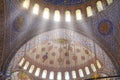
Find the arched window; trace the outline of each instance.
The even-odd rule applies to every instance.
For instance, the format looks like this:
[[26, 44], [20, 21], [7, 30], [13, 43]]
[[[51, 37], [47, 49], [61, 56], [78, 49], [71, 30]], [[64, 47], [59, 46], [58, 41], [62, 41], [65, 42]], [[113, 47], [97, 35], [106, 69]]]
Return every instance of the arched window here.
[[24, 0], [23, 4], [21, 5], [26, 9], [28, 9], [30, 4], [30, 0]]
[[99, 61], [97, 59], [96, 64], [97, 62], [97, 67], [100, 68], [101, 68], [101, 65]]
[[69, 80], [70, 79], [69, 72], [67, 70], [65, 73], [65, 80]]
[[54, 73], [55, 72], [51, 71], [49, 76], [50, 77], [48, 78], [53, 80], [54, 78]]
[[34, 65], [31, 65], [30, 70], [29, 68], [29, 73], [32, 73], [34, 69]]
[[89, 17], [93, 15], [92, 9], [91, 6], [89, 6], [86, 8], [87, 14], [88, 18]]
[[81, 20], [82, 18], [81, 10], [77, 9], [79, 10], [76, 10], [76, 20]]
[[40, 68], [37, 68], [35, 72], [35, 76], [37, 76], [38, 77], [40, 73]]
[[112, 1], [114, 0], [107, 0], [108, 5], [109, 5], [114, 2]]
[[38, 15], [39, 11], [39, 5], [37, 4], [35, 4], [33, 8], [33, 14], [34, 14]]
[[85, 71], [88, 76], [90, 73], [89, 68], [87, 67], [85, 67]]
[[59, 10], [55, 10], [54, 17], [54, 21], [60, 21], [60, 11]]
[[99, 12], [103, 10], [103, 6], [101, 1], [97, 1], [96, 6], [97, 4], [97, 8]]
[[72, 71], [72, 78], [75, 79], [76, 79], [76, 71]]
[[48, 19], [49, 19], [49, 15], [50, 11], [49, 13], [49, 8], [45, 8], [43, 14], [43, 18]]
[[96, 68], [94, 64], [91, 64], [91, 68], [93, 71], [94, 73], [96, 70]]
[[29, 66], [29, 62], [27, 61], [24, 66], [23, 69], [26, 70], [27, 70], [28, 66]]
[[25, 61], [25, 60], [26, 59], [22, 58], [19, 63], [19, 66], [22, 66]]
[[65, 20], [66, 22], [70, 22], [71, 20], [71, 16], [70, 11], [66, 11], [65, 14]]
[[84, 77], [83, 70], [81, 69], [79, 69], [79, 75], [81, 78]]
[[63, 73], [59, 72], [57, 74], [57, 80], [61, 80], [62, 78], [62, 74]]
[[43, 70], [42, 77], [42, 78], [46, 78], [47, 74], [47, 70]]

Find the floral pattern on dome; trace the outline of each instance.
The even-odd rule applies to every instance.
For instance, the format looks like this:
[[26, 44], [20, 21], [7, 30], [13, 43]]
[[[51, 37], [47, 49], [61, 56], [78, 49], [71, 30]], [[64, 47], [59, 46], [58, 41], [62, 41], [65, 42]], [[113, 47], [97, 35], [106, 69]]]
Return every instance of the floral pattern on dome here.
[[[70, 32], [59, 30], [63, 32], [61, 33], [58, 32], [60, 31], [55, 31], [54, 34], [51, 32], [47, 32], [47, 33], [36, 36], [36, 37], [27, 43], [28, 44], [32, 43], [32, 41], [35, 42], [34, 40], [37, 40], [38, 43], [37, 43], [33, 45], [32, 45], [31, 49], [27, 50], [26, 57], [27, 57], [35, 62], [39, 65], [42, 65], [54, 68], [60, 68], [62, 63], [62, 66], [63, 68], [73, 66], [73, 67], [82, 65], [82, 64], [86, 63], [94, 58], [95, 56], [93, 52], [94, 52], [90, 47], [86, 47], [83, 42], [81, 43], [82, 42], [78, 41], [78, 37], [79, 35], [75, 33], [71, 32], [71, 35]], [[83, 40], [84, 41], [86, 41], [85, 38], [83, 38]], [[52, 38], [51, 36], [52, 34]], [[77, 36], [74, 36], [75, 35]]]

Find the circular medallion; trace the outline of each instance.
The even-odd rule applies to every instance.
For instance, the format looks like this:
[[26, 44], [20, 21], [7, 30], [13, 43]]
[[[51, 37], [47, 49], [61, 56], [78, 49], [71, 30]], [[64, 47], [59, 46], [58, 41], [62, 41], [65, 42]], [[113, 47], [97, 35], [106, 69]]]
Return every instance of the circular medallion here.
[[14, 29], [17, 31], [22, 31], [24, 28], [23, 24], [24, 25], [25, 20], [23, 16], [19, 16], [14, 20], [13, 25]]
[[113, 23], [112, 25], [111, 21], [107, 20], [102, 20], [104, 21], [101, 21], [98, 27], [98, 30], [100, 34], [105, 35], [110, 35], [108, 34], [112, 33], [113, 29]]

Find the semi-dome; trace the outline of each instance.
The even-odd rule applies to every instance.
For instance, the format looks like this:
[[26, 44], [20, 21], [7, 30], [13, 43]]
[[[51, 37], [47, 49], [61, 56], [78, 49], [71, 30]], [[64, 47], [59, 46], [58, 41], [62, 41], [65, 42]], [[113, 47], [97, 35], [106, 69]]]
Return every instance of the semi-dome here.
[[[18, 50], [15, 57], [13, 57], [17, 60], [14, 61], [14, 59], [11, 62], [11, 66], [14, 62], [14, 67], [12, 66], [14, 68], [18, 69], [18, 73], [15, 72], [15, 74], [21, 74], [21, 71], [26, 72], [33, 75], [33, 76], [38, 78], [39, 79], [47, 79], [51, 80], [56, 79], [56, 80], [63, 79], [67, 80], [71, 78], [72, 79], [84, 79], [89, 76], [93, 76], [95, 72], [97, 75], [102, 75], [102, 73], [97, 73], [100, 70], [104, 68], [112, 70], [114, 69], [114, 66], [113, 66], [111, 61], [104, 51], [93, 41], [85, 36], [73, 31], [65, 29], [58, 29], [50, 31], [38, 35], [30, 40], [22, 47]], [[109, 61], [106, 63], [104, 63], [105, 58], [106, 59]], [[52, 78], [49, 76], [54, 76], [56, 75], [59, 77], [52, 77]], [[112, 65], [111, 66], [107, 66], [108, 63]], [[10, 68], [11, 70], [11, 67], [10, 66], [8, 69], [8, 72]], [[60, 76], [63, 75], [65, 76]], [[114, 72], [116, 72], [115, 70]]]

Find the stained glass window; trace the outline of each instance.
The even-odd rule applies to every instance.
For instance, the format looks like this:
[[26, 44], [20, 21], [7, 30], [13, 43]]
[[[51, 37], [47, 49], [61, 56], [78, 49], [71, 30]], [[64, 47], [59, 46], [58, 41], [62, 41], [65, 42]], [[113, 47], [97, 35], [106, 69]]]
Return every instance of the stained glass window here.
[[97, 8], [99, 12], [103, 10], [103, 6], [101, 1], [97, 1], [96, 6], [97, 4]]
[[70, 79], [69, 72], [67, 70], [65, 73], [65, 80], [69, 80]]
[[45, 8], [43, 14], [43, 18], [48, 19], [49, 19], [49, 13], [50, 15], [49, 8]]
[[37, 4], [35, 4], [33, 8], [33, 14], [34, 14], [38, 15], [39, 11], [39, 5]]
[[81, 20], [82, 18], [81, 10], [77, 9], [79, 10], [76, 10], [76, 20]]
[[47, 74], [47, 70], [43, 70], [42, 77], [42, 78], [46, 78]]
[[88, 76], [90, 73], [89, 68], [87, 67], [85, 67], [85, 71]]
[[79, 69], [79, 75], [80, 77], [84, 77], [83, 70], [81, 69]]
[[54, 17], [54, 21], [60, 21], [60, 14], [59, 10], [55, 10]]
[[76, 71], [72, 71], [72, 78], [75, 79], [76, 77]]
[[26, 70], [27, 70], [28, 66], [29, 66], [29, 62], [27, 61], [24, 66], [23, 69]]
[[54, 73], [55, 72], [51, 71], [49, 77], [49, 79], [54, 79]]
[[35, 73], [35, 77], [36, 75], [38, 77], [40, 72], [40, 68], [37, 68]]
[[89, 17], [93, 15], [92, 9], [91, 6], [89, 6], [86, 8], [87, 14], [88, 18]]
[[30, 4], [30, 0], [25, 0], [22, 5], [24, 8], [28, 9]]
[[25, 60], [26, 59], [22, 58], [19, 63], [19, 66], [22, 66], [25, 61]]
[[93, 71], [94, 73], [96, 70], [96, 68], [94, 64], [91, 64], [91, 68]]
[[62, 74], [63, 73], [59, 72], [57, 74], [57, 80], [61, 80], [62, 78]]
[[108, 5], [109, 5], [114, 2], [112, 1], [114, 0], [107, 0]]
[[32, 73], [34, 69], [34, 65], [31, 65], [30, 70], [29, 68], [29, 73]]
[[71, 20], [71, 16], [70, 11], [66, 11], [65, 14], [65, 20], [66, 22], [70, 22]]

